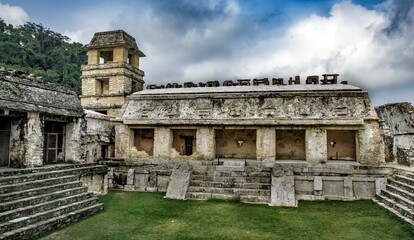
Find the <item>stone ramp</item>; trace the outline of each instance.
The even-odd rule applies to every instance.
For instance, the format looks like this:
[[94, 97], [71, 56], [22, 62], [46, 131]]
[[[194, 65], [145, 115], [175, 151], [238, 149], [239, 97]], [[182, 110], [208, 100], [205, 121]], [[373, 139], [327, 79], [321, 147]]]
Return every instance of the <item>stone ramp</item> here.
[[32, 239], [53, 229], [64, 226], [81, 218], [98, 212], [102, 210], [103, 206], [93, 194], [88, 192], [88, 187], [84, 186], [80, 180], [80, 175], [87, 175], [96, 172], [106, 172], [106, 167], [87, 164], [80, 164], [76, 165], [68, 164], [25, 169], [1, 169], [0, 174], [0, 239]]
[[214, 198], [230, 200], [231, 199], [238, 199], [243, 202], [256, 203], [270, 203], [271, 187], [271, 168], [267, 167], [259, 166], [258, 162], [241, 159], [220, 159], [215, 161], [204, 161], [202, 165], [193, 167], [190, 185], [186, 194], [186, 199], [200, 199], [198, 200]]
[[411, 225], [414, 226], [414, 172], [405, 171], [393, 175], [392, 178], [389, 178], [385, 187], [373, 200], [381, 206], [397, 216], [399, 218]]

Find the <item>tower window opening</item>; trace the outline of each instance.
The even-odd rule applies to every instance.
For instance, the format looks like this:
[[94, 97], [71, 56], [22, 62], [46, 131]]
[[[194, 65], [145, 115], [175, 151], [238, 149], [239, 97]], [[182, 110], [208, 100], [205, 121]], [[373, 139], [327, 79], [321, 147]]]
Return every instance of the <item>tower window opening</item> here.
[[96, 82], [96, 94], [109, 94], [109, 79], [97, 79]]
[[99, 60], [99, 64], [103, 64], [108, 63], [113, 61], [113, 51], [100, 51], [99, 54], [100, 52], [99, 56], [100, 56]]

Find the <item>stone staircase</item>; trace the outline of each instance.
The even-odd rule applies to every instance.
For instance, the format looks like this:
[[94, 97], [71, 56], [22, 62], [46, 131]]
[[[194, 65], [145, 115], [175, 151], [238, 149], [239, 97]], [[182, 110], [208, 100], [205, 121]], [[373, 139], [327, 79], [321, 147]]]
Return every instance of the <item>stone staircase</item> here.
[[271, 187], [271, 168], [259, 166], [256, 161], [250, 161], [234, 159], [228, 160], [219, 159], [214, 161], [204, 161], [201, 166], [193, 166], [193, 170], [189, 187], [186, 194], [186, 199], [207, 199], [214, 198], [231, 200], [229, 199], [239, 199], [243, 202], [256, 203], [270, 203]]
[[374, 201], [378, 203], [378, 204], [391, 212], [404, 221], [414, 226], [414, 172], [403, 172], [398, 174], [394, 174], [393, 177], [388, 179], [385, 189], [381, 191], [381, 193], [374, 198]]
[[83, 175], [98, 171], [106, 171], [106, 167], [93, 165], [79, 165], [67, 164], [25, 169], [0, 169], [0, 239], [31, 239], [47, 232], [53, 229], [66, 225], [79, 219], [79, 218], [93, 214], [102, 210], [103, 206], [92, 193], [88, 193], [88, 189], [79, 181], [80, 175]]

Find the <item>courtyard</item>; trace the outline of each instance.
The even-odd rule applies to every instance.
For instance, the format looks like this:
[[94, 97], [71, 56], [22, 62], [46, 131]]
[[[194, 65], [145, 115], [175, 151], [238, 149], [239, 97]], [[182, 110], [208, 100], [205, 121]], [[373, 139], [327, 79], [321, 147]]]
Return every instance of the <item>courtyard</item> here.
[[163, 199], [164, 193], [124, 192], [126, 191], [111, 190], [107, 195], [100, 197], [100, 201], [105, 204], [105, 211], [82, 220], [42, 237], [43, 240], [98, 239], [199, 239], [354, 239], [400, 239], [414, 239], [414, 228], [405, 224], [370, 200], [365, 200], [348, 202], [338, 201], [299, 201], [298, 208], [274, 207], [263, 205], [248, 204], [235, 201], [212, 200], [202, 201], [189, 200], [185, 201]]

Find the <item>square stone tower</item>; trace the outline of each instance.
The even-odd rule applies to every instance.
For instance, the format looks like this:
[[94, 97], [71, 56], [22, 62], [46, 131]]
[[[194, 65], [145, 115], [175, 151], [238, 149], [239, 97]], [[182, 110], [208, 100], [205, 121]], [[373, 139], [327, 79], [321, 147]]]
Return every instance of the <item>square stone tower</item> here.
[[139, 57], [146, 57], [139, 49], [134, 38], [122, 30], [111, 31], [95, 33], [90, 43], [86, 45], [88, 57], [88, 64], [81, 67], [82, 73], [82, 95], [80, 96], [82, 107], [106, 114], [112, 117], [117, 117], [127, 95], [142, 90], [144, 82], [143, 80], [144, 72], [139, 69]]

